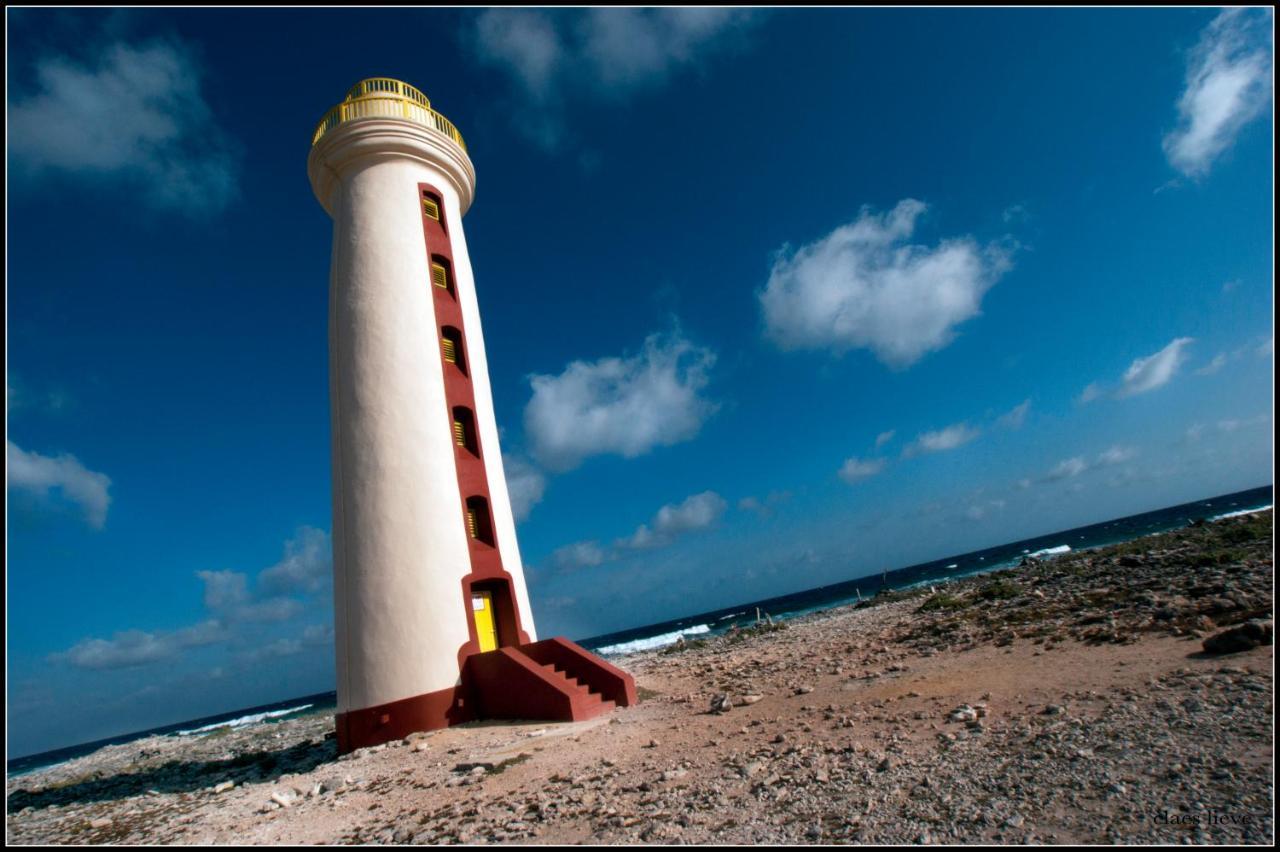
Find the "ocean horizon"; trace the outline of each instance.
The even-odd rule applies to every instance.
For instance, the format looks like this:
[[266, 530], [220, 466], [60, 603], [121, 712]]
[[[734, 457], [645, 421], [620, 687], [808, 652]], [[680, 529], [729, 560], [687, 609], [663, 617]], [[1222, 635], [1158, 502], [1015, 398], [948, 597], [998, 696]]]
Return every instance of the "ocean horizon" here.
[[[686, 637], [720, 635], [737, 626], [755, 622], [758, 611], [775, 620], [786, 620], [853, 603], [887, 589], [894, 590], [939, 583], [1016, 566], [1024, 557], [1049, 558], [1062, 553], [1106, 546], [1178, 528], [1198, 519], [1213, 520], [1271, 508], [1274, 490], [1272, 484], [1034, 537], [810, 589], [575, 641], [603, 657], [613, 657], [664, 647]], [[121, 745], [151, 736], [205, 736], [218, 730], [278, 721], [336, 710], [336, 691], [319, 693], [221, 713], [8, 759], [7, 776], [13, 777], [85, 756], [107, 746]]]

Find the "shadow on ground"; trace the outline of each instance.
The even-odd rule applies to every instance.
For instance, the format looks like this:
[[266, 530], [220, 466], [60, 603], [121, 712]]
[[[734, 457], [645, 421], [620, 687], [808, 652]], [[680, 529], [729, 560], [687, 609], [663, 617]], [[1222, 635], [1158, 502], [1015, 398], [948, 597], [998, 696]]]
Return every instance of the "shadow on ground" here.
[[38, 790], [17, 789], [8, 798], [8, 809], [11, 814], [27, 807], [42, 809], [50, 806], [116, 800], [155, 791], [159, 793], [182, 793], [203, 790], [225, 781], [234, 781], [237, 786], [247, 782], [259, 783], [278, 779], [281, 775], [305, 773], [337, 759], [336, 739], [301, 743], [285, 749], [248, 752], [225, 760], [189, 762], [172, 760], [160, 765], [107, 775], [100, 771]]

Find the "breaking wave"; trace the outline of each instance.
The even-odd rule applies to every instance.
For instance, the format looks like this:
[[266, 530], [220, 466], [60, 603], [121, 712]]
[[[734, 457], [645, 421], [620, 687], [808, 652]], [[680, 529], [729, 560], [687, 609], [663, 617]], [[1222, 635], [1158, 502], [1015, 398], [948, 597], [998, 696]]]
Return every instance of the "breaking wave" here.
[[706, 623], [659, 635], [603, 647], [596, 649], [595, 653], [602, 655], [623, 655], [663, 647], [675, 643], [680, 637], [709, 633], [711, 628]]
[[1253, 509], [1240, 510], [1217, 515], [1210, 518], [1209, 521], [1216, 521], [1229, 518], [1248, 515], [1270, 510], [1274, 507], [1269, 504], [1265, 506]]
[[179, 736], [185, 736], [205, 734], [220, 728], [238, 728], [256, 724], [263, 721], [296, 713], [311, 708], [313, 704], [306, 704], [297, 707], [248, 715], [225, 721], [219, 722], [188, 730], [179, 730], [173, 733]]

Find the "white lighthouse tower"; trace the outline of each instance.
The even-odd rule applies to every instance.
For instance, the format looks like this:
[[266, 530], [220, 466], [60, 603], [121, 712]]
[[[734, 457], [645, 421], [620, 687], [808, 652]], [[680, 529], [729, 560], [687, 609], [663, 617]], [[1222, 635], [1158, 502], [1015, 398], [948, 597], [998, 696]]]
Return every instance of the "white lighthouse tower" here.
[[461, 136], [419, 90], [394, 79], [372, 78], [361, 81], [319, 122], [307, 164], [313, 191], [334, 222], [329, 298], [329, 353], [332, 441], [333, 539], [339, 747], [344, 751], [475, 718], [581, 719], [636, 701], [632, 678], [563, 638], [537, 642], [501, 458], [476, 290], [461, 220], [475, 197], [475, 172]]

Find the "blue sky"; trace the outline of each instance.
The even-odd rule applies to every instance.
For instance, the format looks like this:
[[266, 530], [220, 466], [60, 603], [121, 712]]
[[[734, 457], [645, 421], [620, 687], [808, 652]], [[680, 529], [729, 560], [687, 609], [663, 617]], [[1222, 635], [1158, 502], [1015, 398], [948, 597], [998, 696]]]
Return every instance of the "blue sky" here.
[[478, 197], [465, 222], [484, 322], [495, 404], [539, 633], [583, 638], [1272, 481], [1272, 14], [1267, 10], [271, 10], [8, 10], [8, 743], [11, 756], [333, 688], [326, 320], [330, 222], [310, 193], [304, 166], [313, 125], [360, 78], [384, 74], [414, 83], [462, 130], [478, 173]]

